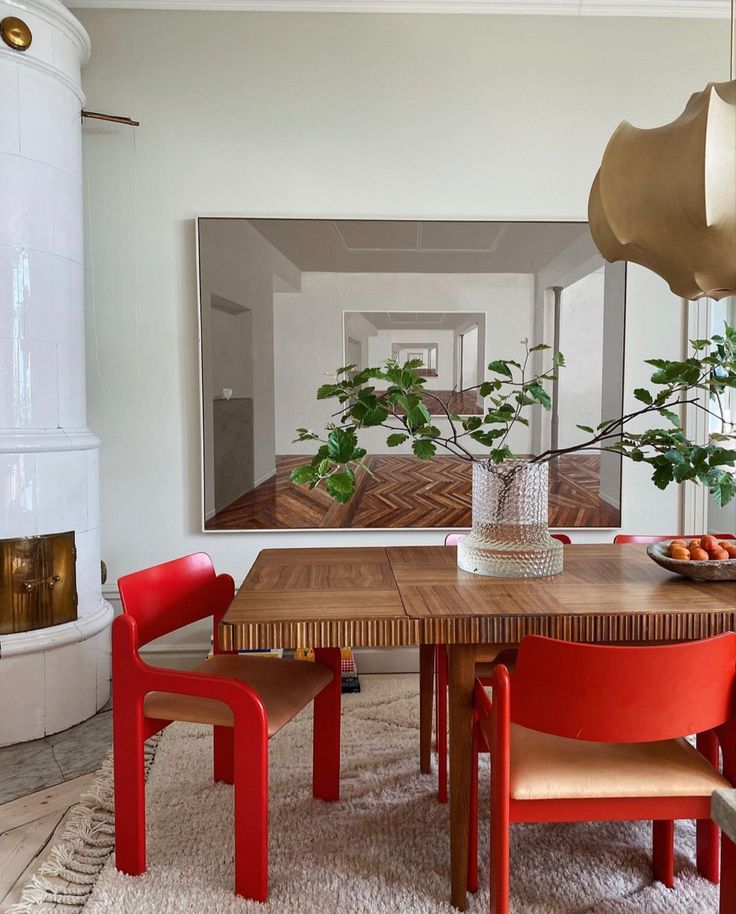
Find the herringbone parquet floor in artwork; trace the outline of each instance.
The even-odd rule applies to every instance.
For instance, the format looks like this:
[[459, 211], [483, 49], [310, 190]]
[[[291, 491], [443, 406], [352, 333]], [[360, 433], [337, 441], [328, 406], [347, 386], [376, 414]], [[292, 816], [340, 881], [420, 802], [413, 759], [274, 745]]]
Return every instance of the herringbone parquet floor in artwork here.
[[448, 390], [432, 390], [423, 395], [423, 399], [431, 415], [442, 415], [444, 411], [442, 406], [437, 402], [438, 398], [449, 412], [461, 415], [480, 415], [484, 414], [483, 401], [479, 402], [475, 391], [464, 391], [460, 392]]
[[[356, 494], [348, 505], [338, 505], [321, 489], [312, 490], [292, 485], [289, 478], [292, 468], [306, 462], [303, 456], [277, 456], [277, 472], [273, 477], [217, 513], [205, 526], [209, 530], [336, 528], [470, 527], [471, 468], [467, 463], [451, 457], [439, 457], [423, 463], [410, 456], [382, 455], [368, 457], [366, 461], [373, 475], [361, 474]], [[549, 522], [552, 527], [614, 527], [619, 525], [619, 513], [599, 498], [599, 457], [586, 455], [561, 458], [551, 469]]]

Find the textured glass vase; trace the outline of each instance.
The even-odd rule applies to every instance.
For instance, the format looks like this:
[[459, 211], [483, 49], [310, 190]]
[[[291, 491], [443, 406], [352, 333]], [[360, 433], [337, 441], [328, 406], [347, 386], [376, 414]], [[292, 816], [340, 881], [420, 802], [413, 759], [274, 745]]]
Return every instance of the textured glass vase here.
[[510, 461], [499, 465], [476, 462], [473, 467], [472, 530], [458, 543], [457, 562], [462, 570], [482, 575], [519, 578], [555, 575], [563, 571], [563, 545], [550, 536], [548, 529], [548, 463], [531, 463], [523, 461]]

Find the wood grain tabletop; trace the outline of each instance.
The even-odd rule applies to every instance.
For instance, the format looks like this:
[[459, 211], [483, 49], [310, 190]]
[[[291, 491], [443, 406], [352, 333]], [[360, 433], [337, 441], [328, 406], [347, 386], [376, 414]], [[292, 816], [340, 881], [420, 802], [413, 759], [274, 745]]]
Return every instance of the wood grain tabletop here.
[[435, 643], [517, 644], [526, 634], [536, 633], [575, 640], [629, 642], [683, 640], [708, 636], [736, 628], [736, 582], [696, 582], [669, 573], [650, 560], [643, 545], [577, 544], [565, 546], [564, 572], [554, 577], [524, 579], [492, 578], [459, 571], [454, 547], [432, 546], [295, 549], [274, 549], [261, 551], [222, 623], [223, 647], [243, 649], [274, 646], [289, 647], [344, 645], [381, 647]]

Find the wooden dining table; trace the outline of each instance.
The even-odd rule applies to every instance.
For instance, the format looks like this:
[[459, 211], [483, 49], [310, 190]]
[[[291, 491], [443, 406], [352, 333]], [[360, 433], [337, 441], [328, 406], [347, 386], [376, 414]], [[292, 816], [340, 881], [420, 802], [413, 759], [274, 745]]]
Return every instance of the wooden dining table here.
[[[455, 547], [438, 546], [301, 548], [262, 550], [220, 624], [221, 648], [228, 651], [271, 647], [298, 648], [420, 646], [422, 693], [431, 688], [431, 658], [434, 644], [447, 644], [449, 663], [450, 847], [451, 902], [460, 910], [465, 910], [466, 900], [472, 705], [476, 653], [481, 646], [516, 646], [526, 635], [533, 634], [590, 643], [659, 643], [703, 638], [736, 629], [736, 582], [698, 582], [667, 572], [650, 560], [643, 545], [577, 544], [564, 546], [564, 571], [553, 577], [522, 579], [484, 577], [457, 569]], [[429, 742], [421, 746], [421, 768], [429, 769]], [[431, 704], [422, 703], [426, 733], [430, 733]]]

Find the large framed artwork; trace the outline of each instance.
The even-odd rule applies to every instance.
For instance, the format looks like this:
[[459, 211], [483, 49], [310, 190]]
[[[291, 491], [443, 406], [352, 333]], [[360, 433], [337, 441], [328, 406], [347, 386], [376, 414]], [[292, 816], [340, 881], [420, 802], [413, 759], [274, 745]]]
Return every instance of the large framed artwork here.
[[[197, 221], [202, 413], [202, 522], [204, 531], [335, 528], [462, 528], [470, 526], [470, 467], [450, 456], [419, 462], [405, 445], [389, 449], [381, 429], [365, 429], [366, 467], [352, 501], [341, 506], [321, 491], [291, 485], [290, 472], [314, 453], [311, 444], [295, 441], [297, 427], [324, 429], [335, 401], [317, 401], [315, 393], [329, 372], [347, 364], [359, 369], [391, 359], [414, 362], [426, 380], [424, 402], [439, 426], [445, 409], [462, 416], [483, 415], [488, 405], [477, 391], [491, 360], [519, 358], [523, 341], [548, 343], [564, 353], [567, 363], [552, 391], [552, 410], [538, 410], [510, 443], [516, 454], [538, 453], [547, 447], [563, 448], [582, 440], [579, 425], [592, 426], [620, 413], [622, 404], [626, 282], [625, 264], [604, 264], [584, 222], [523, 222], [199, 217]], [[550, 527], [619, 527], [621, 504], [621, 458], [611, 453], [586, 452], [560, 458], [550, 468]], [[545, 351], [533, 356], [544, 368]]]

